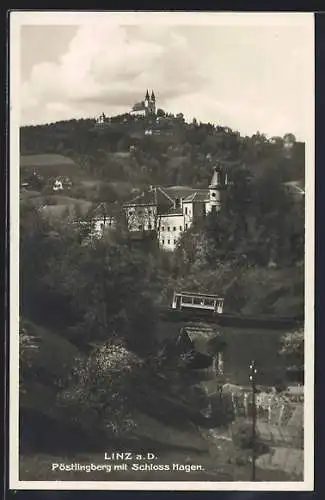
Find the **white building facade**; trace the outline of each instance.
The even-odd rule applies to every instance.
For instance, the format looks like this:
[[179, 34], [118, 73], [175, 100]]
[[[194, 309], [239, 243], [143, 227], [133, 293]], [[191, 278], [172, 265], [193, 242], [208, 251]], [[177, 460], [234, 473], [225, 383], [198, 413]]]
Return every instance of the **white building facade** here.
[[212, 179], [209, 188], [205, 189], [197, 189], [183, 186], [161, 187], [152, 187], [146, 192], [144, 192], [128, 203], [124, 205], [127, 224], [130, 231], [146, 232], [154, 231], [158, 240], [160, 248], [169, 251], [174, 251], [183, 233], [188, 230], [192, 226], [194, 222], [212, 212], [216, 213], [220, 211], [222, 193], [228, 183], [227, 175], [223, 171], [219, 164], [214, 169]]

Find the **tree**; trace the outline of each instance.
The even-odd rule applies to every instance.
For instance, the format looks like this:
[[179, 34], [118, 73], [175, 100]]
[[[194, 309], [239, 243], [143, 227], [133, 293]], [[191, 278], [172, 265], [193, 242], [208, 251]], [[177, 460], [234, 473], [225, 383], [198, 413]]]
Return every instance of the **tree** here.
[[28, 176], [27, 175], [26, 181], [29, 185], [30, 188], [33, 189], [37, 191], [41, 191], [45, 186], [45, 181], [43, 177], [38, 173], [35, 170], [33, 173]]
[[164, 110], [160, 108], [158, 108], [157, 111], [157, 113], [156, 113], [158, 117], [165, 117], [166, 114]]
[[81, 360], [74, 368], [68, 388], [61, 392], [59, 401], [63, 406], [67, 407], [72, 418], [76, 424], [89, 431], [95, 428], [107, 434], [122, 434], [134, 426], [132, 398], [136, 385], [137, 375], [143, 364], [142, 360], [124, 347], [123, 343], [108, 341], [97, 346], [87, 358]]
[[76, 320], [75, 313], [70, 306], [71, 302], [70, 297], [62, 292], [59, 269], [63, 267], [64, 257], [77, 259], [81, 251], [79, 230], [72, 230], [72, 225], [68, 224], [64, 213], [61, 221], [49, 220], [35, 207], [28, 202], [21, 205], [20, 218], [20, 310], [22, 316], [38, 323], [53, 327], [65, 327]]
[[56, 261], [51, 263], [52, 272], [55, 276], [55, 287], [59, 288], [62, 294], [71, 298], [72, 305], [79, 313], [81, 319], [75, 328], [76, 341], [84, 345], [91, 341], [108, 339], [117, 335], [120, 339], [125, 341], [128, 348], [141, 352], [151, 349], [154, 342], [154, 327], [155, 321], [154, 304], [151, 292], [155, 283], [154, 270], [147, 256], [136, 250], [121, 234], [120, 241], [95, 240], [89, 245], [83, 246], [77, 254], [73, 252], [67, 255], [62, 254], [59, 266]]
[[304, 329], [300, 329], [290, 332], [286, 333], [281, 339], [281, 344], [280, 353], [285, 359], [287, 366], [287, 371], [290, 378], [293, 381], [303, 382], [304, 376]]

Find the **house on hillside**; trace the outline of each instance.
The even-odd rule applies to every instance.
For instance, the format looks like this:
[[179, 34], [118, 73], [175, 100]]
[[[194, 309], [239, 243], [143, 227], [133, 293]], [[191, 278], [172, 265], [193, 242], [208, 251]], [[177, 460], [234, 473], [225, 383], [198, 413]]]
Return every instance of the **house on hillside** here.
[[102, 203], [96, 207], [93, 213], [93, 217], [92, 217], [94, 228], [94, 233], [97, 237], [101, 237], [105, 231], [110, 230], [115, 230], [116, 228], [118, 215], [116, 205], [116, 203]]
[[63, 182], [61, 180], [57, 179], [53, 182], [52, 190], [53, 188], [53, 191], [62, 191], [64, 189], [63, 184]]
[[55, 154], [37, 154], [35, 155], [22, 155], [20, 158], [20, 177], [22, 182], [26, 184], [27, 182], [29, 188], [39, 191], [45, 187], [55, 192], [59, 192], [65, 189], [70, 189], [72, 185], [71, 179], [75, 178], [77, 175], [79, 178], [81, 171], [80, 166], [76, 164], [74, 160], [66, 156]]
[[104, 126], [109, 124], [111, 120], [109, 119], [111, 118], [107, 117], [104, 113], [100, 113], [102, 114], [97, 118], [96, 119], [95, 127], [104, 127]]
[[60, 203], [51, 205], [45, 204], [39, 208], [41, 214], [53, 221], [60, 221], [64, 219], [67, 224], [71, 225], [70, 227], [77, 229], [83, 228], [85, 236], [84, 242], [86, 243], [94, 239], [99, 239], [109, 230], [115, 230], [116, 228], [117, 219], [116, 212], [117, 212], [115, 204], [105, 204], [103, 203], [94, 209], [91, 202], [84, 200], [75, 200], [75, 202], [67, 203]]
[[52, 178], [51, 183], [53, 191], [57, 192], [62, 191], [66, 189], [70, 190], [72, 186], [72, 182], [70, 178], [65, 176], [60, 176], [53, 179]]

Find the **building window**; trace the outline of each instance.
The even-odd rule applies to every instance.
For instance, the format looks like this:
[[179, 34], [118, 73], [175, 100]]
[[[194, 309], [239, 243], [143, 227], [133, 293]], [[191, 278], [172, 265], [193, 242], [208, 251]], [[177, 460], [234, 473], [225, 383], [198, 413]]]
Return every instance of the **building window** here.
[[150, 215], [151, 215], [152, 212], [150, 208], [148, 211], [149, 216]]
[[168, 245], [170, 244], [170, 240], [167, 241]]
[[182, 231], [182, 226], [179, 226], [179, 231]]
[[174, 245], [176, 245], [177, 244], [177, 240], [175, 239], [174, 241]]
[[188, 228], [188, 224], [185, 224], [185, 230], [189, 229]]
[[139, 225], [138, 228], [140, 231], [144, 228], [143, 227], [142, 225]]
[[161, 230], [163, 233], [165, 229], [164, 226], [162, 226]]
[[170, 231], [170, 227], [168, 227], [167, 230]]
[[150, 224], [148, 224], [148, 230], [152, 230], [152, 225]]
[[176, 231], [176, 227], [173, 227], [173, 231]]
[[129, 212], [129, 215], [132, 215], [133, 213], [133, 211], [131, 209]]
[[165, 240], [163, 238], [162, 240], [162, 245], [166, 244], [165, 243]]
[[216, 197], [216, 193], [214, 192], [212, 192], [212, 197]]
[[185, 207], [185, 215], [189, 214], [188, 213], [188, 209], [189, 208]]

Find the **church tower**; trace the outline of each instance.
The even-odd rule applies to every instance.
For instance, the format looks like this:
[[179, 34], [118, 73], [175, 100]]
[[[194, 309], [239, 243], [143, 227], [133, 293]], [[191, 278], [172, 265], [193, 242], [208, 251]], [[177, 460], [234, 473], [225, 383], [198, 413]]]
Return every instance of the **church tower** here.
[[147, 89], [144, 102], [145, 108], [147, 113], [148, 113], [150, 105], [150, 99], [148, 89]]
[[151, 112], [152, 114], [156, 114], [156, 100], [155, 95], [153, 90], [152, 90], [150, 103], [151, 105]]

